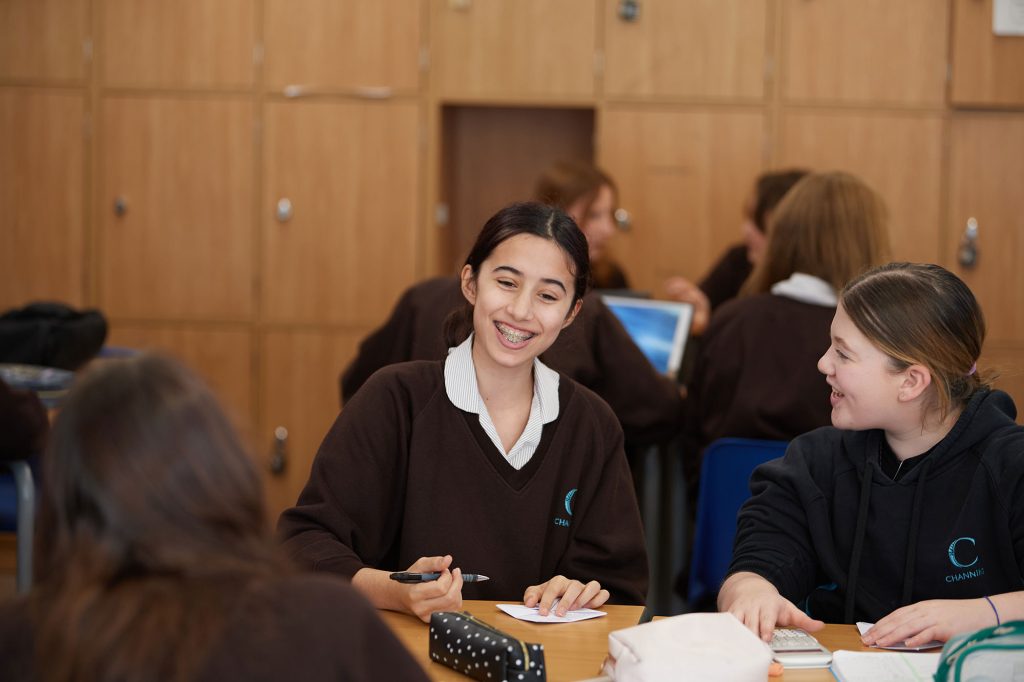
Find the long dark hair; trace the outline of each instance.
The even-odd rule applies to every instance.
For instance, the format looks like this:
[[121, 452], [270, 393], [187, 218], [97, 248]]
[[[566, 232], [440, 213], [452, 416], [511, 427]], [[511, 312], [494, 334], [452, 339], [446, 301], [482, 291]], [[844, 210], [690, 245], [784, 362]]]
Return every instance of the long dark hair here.
[[765, 172], [756, 179], [754, 193], [753, 204], [750, 208], [751, 213], [750, 218], [754, 225], [763, 233], [767, 232], [768, 215], [780, 202], [791, 188], [810, 171], [801, 169], [786, 170]]
[[[566, 255], [575, 282], [569, 313], [586, 293], [590, 277], [590, 262], [586, 238], [571, 217], [558, 208], [536, 202], [522, 202], [509, 205], [501, 209], [485, 223], [463, 265], [469, 265], [476, 278], [481, 265], [500, 244], [512, 237], [522, 234], [533, 235], [556, 243]], [[472, 330], [472, 306], [468, 304], [448, 315], [444, 326], [445, 340], [448, 346], [456, 346], [466, 339]]]
[[71, 392], [58, 417], [46, 453], [37, 543], [37, 585], [30, 602], [36, 637], [36, 669], [41, 679], [138, 679], [185, 680], [195, 675], [221, 630], [230, 607], [253, 578], [286, 572], [287, 568], [277, 557], [267, 524], [260, 478], [250, 457], [212, 394], [195, 376], [167, 357], [144, 355], [113, 362], [88, 372]]

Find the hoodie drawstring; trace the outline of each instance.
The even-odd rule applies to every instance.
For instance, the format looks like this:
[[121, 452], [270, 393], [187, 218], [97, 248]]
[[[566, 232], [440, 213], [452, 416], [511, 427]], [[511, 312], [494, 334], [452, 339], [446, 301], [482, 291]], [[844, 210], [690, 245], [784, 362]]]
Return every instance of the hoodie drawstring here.
[[844, 623], [852, 623], [853, 619], [856, 585], [858, 577], [864, 540], [870, 499], [872, 474], [870, 462], [866, 458], [862, 475], [859, 507], [852, 552], [849, 566], [844, 608]]
[[924, 486], [932, 459], [929, 457], [921, 464], [912, 505], [912, 512], [907, 544], [907, 551], [901, 600], [901, 606], [909, 604], [913, 587], [916, 558], [917, 541], [919, 530]]

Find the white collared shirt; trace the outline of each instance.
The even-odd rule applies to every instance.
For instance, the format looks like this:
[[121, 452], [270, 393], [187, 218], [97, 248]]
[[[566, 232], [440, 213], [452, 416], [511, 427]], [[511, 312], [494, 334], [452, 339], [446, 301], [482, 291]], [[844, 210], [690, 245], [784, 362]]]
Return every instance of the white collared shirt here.
[[543, 425], [554, 421], [559, 415], [558, 389], [559, 385], [559, 374], [535, 358], [533, 366], [534, 388], [529, 418], [524, 430], [510, 451], [506, 452], [480, 393], [472, 355], [473, 333], [458, 347], [450, 349], [444, 368], [445, 387], [448, 398], [458, 408], [478, 415], [481, 427], [514, 469], [521, 469], [532, 457], [540, 441]]
[[795, 272], [788, 279], [778, 282], [772, 286], [770, 290], [772, 294], [789, 298], [806, 303], [823, 306], [836, 307], [838, 300], [835, 290], [829, 283], [817, 277], [803, 273]]

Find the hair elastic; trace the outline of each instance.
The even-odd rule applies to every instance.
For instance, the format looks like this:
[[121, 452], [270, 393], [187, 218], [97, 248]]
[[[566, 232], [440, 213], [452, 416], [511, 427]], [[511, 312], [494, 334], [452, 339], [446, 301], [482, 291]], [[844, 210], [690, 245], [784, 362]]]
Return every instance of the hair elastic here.
[[989, 604], [995, 614], [997, 621], [997, 626], [1001, 626], [1001, 620], [998, 611], [989, 596], [984, 596], [984, 598]]
[[972, 365], [966, 376], [970, 376], [975, 374], [977, 370], [977, 362], [976, 362], [972, 364]]

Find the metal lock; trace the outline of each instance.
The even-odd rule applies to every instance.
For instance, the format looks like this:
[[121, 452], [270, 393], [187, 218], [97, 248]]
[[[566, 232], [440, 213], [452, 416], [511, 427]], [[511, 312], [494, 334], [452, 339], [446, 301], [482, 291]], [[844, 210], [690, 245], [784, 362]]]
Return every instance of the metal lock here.
[[976, 266], [979, 254], [978, 251], [978, 222], [974, 217], [970, 217], [967, 221], [966, 228], [957, 251], [957, 259], [960, 265], [966, 269], [971, 269]]
[[274, 443], [269, 465], [270, 473], [276, 476], [282, 475], [287, 467], [287, 461], [288, 457], [287, 450], [288, 430], [283, 426], [277, 426], [274, 431]]
[[290, 220], [293, 214], [293, 206], [291, 201], [287, 198], [282, 198], [277, 202], [276, 209], [276, 217], [278, 221], [282, 223], [287, 222]]

